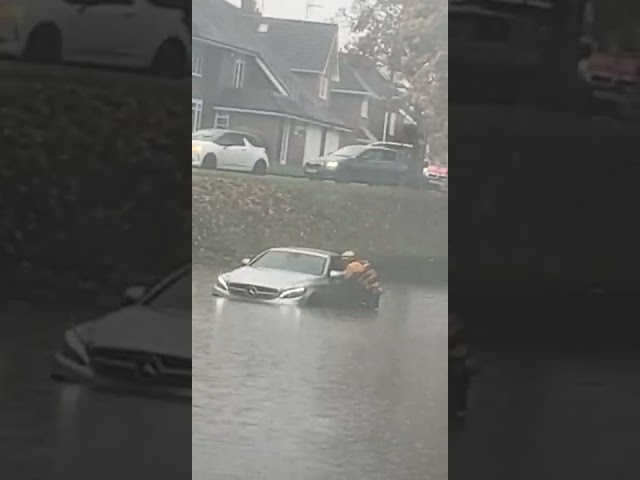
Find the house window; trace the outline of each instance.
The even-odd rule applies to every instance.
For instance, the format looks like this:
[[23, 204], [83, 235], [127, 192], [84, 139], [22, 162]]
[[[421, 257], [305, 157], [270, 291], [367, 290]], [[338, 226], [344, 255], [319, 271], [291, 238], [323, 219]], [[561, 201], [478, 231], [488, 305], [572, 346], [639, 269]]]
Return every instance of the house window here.
[[221, 129], [225, 130], [229, 129], [230, 123], [230, 118], [228, 114], [217, 114], [215, 115], [214, 124], [214, 128], [217, 129]]
[[245, 62], [241, 59], [237, 59], [235, 62], [234, 73], [234, 77], [233, 84], [235, 88], [239, 89], [243, 87], [245, 68]]
[[323, 75], [320, 79], [320, 86], [319, 97], [324, 100], [328, 99], [329, 79]]
[[202, 114], [203, 104], [202, 100], [192, 98], [192, 130], [193, 132], [197, 131], [200, 127], [202, 118]]
[[192, 76], [198, 77], [202, 77], [203, 67], [203, 57], [200, 55], [193, 54], [192, 57]]
[[389, 125], [389, 134], [390, 136], [394, 136], [396, 135], [395, 131], [396, 129], [397, 115], [395, 112], [390, 114]]
[[368, 99], [364, 99], [362, 102], [361, 109], [361, 116], [366, 119], [369, 117], [369, 101]]

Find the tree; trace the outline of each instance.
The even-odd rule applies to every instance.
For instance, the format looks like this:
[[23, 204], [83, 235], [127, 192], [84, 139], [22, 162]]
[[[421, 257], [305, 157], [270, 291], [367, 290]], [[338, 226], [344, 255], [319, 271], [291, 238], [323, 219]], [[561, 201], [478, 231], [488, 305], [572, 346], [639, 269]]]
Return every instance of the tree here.
[[347, 51], [374, 60], [382, 71], [386, 71], [392, 79], [395, 73], [401, 73], [409, 86], [409, 93], [414, 110], [420, 114], [419, 123], [421, 137], [429, 142], [432, 153], [443, 158], [448, 149], [448, 90], [447, 3], [443, 0], [355, 0], [350, 10], [343, 13], [354, 35], [347, 47]]

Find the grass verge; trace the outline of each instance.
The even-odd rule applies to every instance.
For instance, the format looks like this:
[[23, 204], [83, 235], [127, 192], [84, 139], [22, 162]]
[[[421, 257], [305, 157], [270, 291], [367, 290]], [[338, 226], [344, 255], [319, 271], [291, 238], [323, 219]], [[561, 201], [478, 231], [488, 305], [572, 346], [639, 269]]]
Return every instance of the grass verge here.
[[222, 266], [233, 265], [240, 259], [274, 246], [295, 246], [319, 248], [335, 251], [352, 249], [374, 261], [386, 275], [398, 279], [436, 281], [446, 280], [446, 267], [448, 252], [448, 198], [441, 194], [400, 188], [339, 185], [329, 182], [313, 182], [301, 179], [272, 176], [263, 177], [215, 172], [193, 172], [192, 226], [194, 261], [208, 261]]

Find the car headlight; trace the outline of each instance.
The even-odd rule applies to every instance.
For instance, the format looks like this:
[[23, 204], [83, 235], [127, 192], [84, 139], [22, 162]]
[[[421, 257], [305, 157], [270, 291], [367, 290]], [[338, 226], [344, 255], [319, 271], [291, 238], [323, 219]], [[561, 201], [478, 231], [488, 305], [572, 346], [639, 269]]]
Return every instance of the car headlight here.
[[195, 153], [201, 153], [202, 149], [203, 148], [199, 145], [192, 145], [192, 154]]
[[222, 289], [223, 290], [227, 291], [228, 290], [228, 286], [223, 276], [219, 276], [217, 280], [217, 287]]
[[335, 169], [338, 167], [339, 163], [340, 162], [334, 161], [330, 161], [326, 163], [325, 166], [328, 169]]
[[63, 356], [77, 364], [85, 366], [90, 362], [87, 353], [87, 349], [85, 344], [75, 329], [71, 329], [66, 332], [65, 337], [65, 342], [62, 351]]
[[302, 296], [306, 293], [306, 288], [302, 287], [298, 287], [300, 288], [296, 288], [285, 290], [280, 296], [281, 299], [287, 299], [298, 298]]

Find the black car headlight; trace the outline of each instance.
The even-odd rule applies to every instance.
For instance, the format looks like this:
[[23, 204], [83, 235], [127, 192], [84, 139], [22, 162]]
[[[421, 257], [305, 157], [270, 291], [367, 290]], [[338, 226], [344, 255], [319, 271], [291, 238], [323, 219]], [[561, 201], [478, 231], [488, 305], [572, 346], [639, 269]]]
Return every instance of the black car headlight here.
[[299, 288], [288, 289], [281, 293], [280, 298], [283, 299], [290, 299], [302, 297], [306, 292], [306, 288], [302, 287], [297, 287]]
[[61, 352], [64, 357], [73, 362], [79, 365], [86, 366], [89, 362], [87, 351], [87, 347], [75, 329], [71, 329], [66, 332], [64, 344]]

